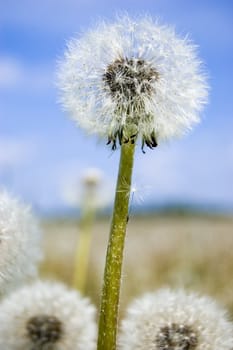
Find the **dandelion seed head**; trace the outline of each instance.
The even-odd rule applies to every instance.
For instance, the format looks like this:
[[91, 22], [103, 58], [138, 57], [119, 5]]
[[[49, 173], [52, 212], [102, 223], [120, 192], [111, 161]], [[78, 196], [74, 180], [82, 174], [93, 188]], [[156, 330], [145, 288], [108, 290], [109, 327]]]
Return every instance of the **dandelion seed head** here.
[[196, 332], [194, 332], [190, 326], [185, 326], [181, 324], [177, 324], [173, 323], [173, 324], [162, 327], [157, 335], [155, 341], [156, 346], [158, 350], [165, 350], [169, 349], [180, 350], [189, 350], [196, 349], [196, 348], [198, 344], [198, 337]]
[[153, 88], [153, 81], [156, 81], [158, 78], [158, 74], [155, 69], [147, 64], [144, 60], [140, 59], [130, 58], [132, 59], [124, 58], [120, 58], [113, 63], [108, 66], [103, 76], [103, 80], [106, 86], [106, 90], [110, 93], [111, 97], [114, 99], [121, 109], [126, 108], [125, 112], [130, 111], [132, 103], [136, 102], [135, 100], [141, 101], [141, 105], [143, 105], [143, 94], [151, 95]]
[[0, 348], [6, 350], [73, 350], [82, 350], [86, 349], [91, 350], [95, 348], [96, 333], [95, 314], [95, 307], [91, 305], [88, 299], [81, 297], [78, 292], [70, 290], [65, 286], [59, 283], [37, 281], [33, 284], [24, 287], [15, 291], [9, 296], [5, 298], [0, 306]]
[[227, 350], [231, 350], [233, 345], [233, 325], [228, 320], [225, 311], [218, 306], [213, 300], [207, 297], [201, 297], [195, 294], [187, 294], [184, 290], [172, 291], [166, 288], [153, 293], [149, 293], [144, 295], [140, 298], [135, 299], [129, 307], [125, 318], [122, 323], [119, 339], [119, 349], [124, 350]]
[[37, 274], [38, 264], [41, 260], [42, 256], [41, 247], [41, 234], [37, 223], [31, 212], [29, 207], [21, 203], [16, 199], [11, 196], [5, 191], [1, 191], [0, 194], [0, 295], [5, 293], [19, 284], [24, 282], [29, 279], [34, 278]]
[[103, 175], [100, 169], [96, 168], [90, 168], [86, 169], [82, 176], [82, 180], [85, 186], [90, 187], [95, 187], [99, 185], [102, 179]]
[[186, 38], [180, 38], [171, 27], [161, 25], [149, 17], [133, 18], [125, 16], [119, 18], [113, 23], [102, 22], [82, 36], [69, 42], [65, 57], [60, 64], [58, 74], [58, 85], [61, 91], [61, 100], [64, 107], [78, 124], [90, 133], [94, 133], [107, 138], [115, 150], [117, 142], [135, 142], [137, 137], [142, 138], [142, 143], [153, 149], [159, 143], [174, 137], [179, 137], [191, 129], [193, 125], [200, 121], [200, 112], [207, 99], [207, 88], [206, 76], [203, 72], [202, 64], [197, 55], [196, 47]]
[[57, 318], [53, 316], [41, 315], [37, 315], [28, 320], [28, 322], [26, 326], [28, 334], [29, 340], [30, 338], [33, 344], [34, 344], [34, 348], [39, 349], [43, 348], [43, 347], [47, 346], [47, 347], [54, 344], [59, 341], [62, 335], [62, 326], [61, 322]]

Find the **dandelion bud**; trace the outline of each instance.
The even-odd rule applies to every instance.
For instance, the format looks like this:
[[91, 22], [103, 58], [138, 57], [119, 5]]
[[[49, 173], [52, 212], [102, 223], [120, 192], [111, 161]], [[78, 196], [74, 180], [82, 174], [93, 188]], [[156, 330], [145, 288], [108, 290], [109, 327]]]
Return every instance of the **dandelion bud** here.
[[209, 298], [205, 297], [200, 297], [194, 294], [186, 294], [182, 289], [175, 292], [165, 289], [154, 293], [146, 294], [134, 301], [128, 309], [126, 317], [122, 322], [121, 331], [119, 342], [121, 350], [220, 350], [232, 350], [233, 342], [233, 325], [227, 320], [225, 312]]
[[3, 301], [0, 307], [0, 349], [10, 350], [91, 350], [95, 348], [96, 327], [95, 322], [95, 308], [90, 303], [88, 299], [82, 297], [75, 291], [70, 290], [62, 284], [39, 281], [31, 285], [24, 287], [16, 291]]
[[172, 28], [160, 25], [149, 17], [132, 19], [124, 15], [112, 24], [102, 22], [95, 29], [76, 39], [71, 40], [68, 47], [58, 73], [58, 84], [61, 90], [61, 100], [65, 108], [79, 125], [89, 132], [98, 134], [107, 138], [114, 150], [118, 144], [130, 142], [134, 143], [138, 135], [142, 140], [142, 146], [146, 145], [150, 148], [154, 148], [162, 141], [183, 134], [199, 121], [199, 113], [206, 101], [207, 93], [206, 77], [203, 73], [200, 61], [197, 57], [195, 46], [186, 38], [179, 38]]
[[0, 193], [0, 295], [20, 283], [25, 282], [25, 280], [36, 276], [37, 272], [37, 267], [42, 255], [40, 247], [40, 233], [36, 222], [31, 213], [29, 208], [10, 196], [5, 191]]

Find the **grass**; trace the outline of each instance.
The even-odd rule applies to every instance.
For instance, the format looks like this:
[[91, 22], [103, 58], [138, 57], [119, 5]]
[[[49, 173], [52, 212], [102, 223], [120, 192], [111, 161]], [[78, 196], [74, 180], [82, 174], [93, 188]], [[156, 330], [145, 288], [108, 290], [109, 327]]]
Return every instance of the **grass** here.
[[[128, 226], [123, 273], [123, 281], [121, 300], [121, 313], [132, 298], [141, 294], [164, 286], [177, 287], [184, 287], [188, 289], [212, 296], [228, 309], [233, 317], [233, 281], [232, 277], [233, 265], [233, 218], [221, 216], [190, 215], [161, 215], [140, 216], [131, 217]], [[78, 237], [79, 229], [78, 222], [73, 220], [43, 222], [45, 260], [41, 267], [41, 276], [60, 280], [70, 285], [72, 284], [75, 247]], [[110, 219], [98, 219], [94, 225], [86, 292], [96, 305], [99, 305], [107, 240], [109, 231]]]

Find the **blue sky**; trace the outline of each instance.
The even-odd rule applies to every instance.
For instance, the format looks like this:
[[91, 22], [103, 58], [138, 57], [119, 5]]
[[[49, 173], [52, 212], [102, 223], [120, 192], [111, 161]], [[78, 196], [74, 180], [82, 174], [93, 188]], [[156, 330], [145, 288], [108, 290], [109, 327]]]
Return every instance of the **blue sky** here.
[[119, 151], [113, 152], [101, 141], [85, 135], [81, 130], [77, 129], [58, 103], [58, 93], [54, 83], [57, 61], [63, 54], [67, 40], [90, 27], [100, 18], [114, 19], [116, 13], [126, 11], [130, 14], [148, 13], [162, 22], [175, 26], [177, 33], [181, 35], [188, 34], [199, 47], [199, 54], [204, 62], [209, 77], [210, 89], [209, 104], [202, 115], [203, 119], [200, 125], [182, 140], [173, 141], [152, 151], [148, 150], [145, 155], [137, 150], [133, 183], [137, 190], [135, 197], [143, 198], [144, 203], [184, 202], [208, 204], [233, 208], [233, 137], [233, 102], [232, 95], [233, 75], [232, 71], [233, 53], [233, 3], [229, 0], [222, 1], [178, 0], [147, 0], [139, 1], [127, 0], [121, 1], [66, 0], [16, 1], [10, 0], [0, 3], [0, 185], [4, 186], [38, 208], [48, 211], [67, 205], [67, 193], [77, 186], [86, 168], [95, 167], [102, 169], [107, 189], [113, 189], [116, 176]]

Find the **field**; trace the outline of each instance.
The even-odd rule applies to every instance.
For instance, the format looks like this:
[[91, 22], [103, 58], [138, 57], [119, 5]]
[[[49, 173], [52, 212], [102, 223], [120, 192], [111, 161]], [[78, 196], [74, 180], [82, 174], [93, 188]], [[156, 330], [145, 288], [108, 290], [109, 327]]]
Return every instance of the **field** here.
[[[184, 287], [188, 289], [212, 296], [228, 309], [233, 317], [233, 280], [232, 276], [233, 266], [233, 218], [221, 216], [189, 215], [155, 215], [145, 216], [132, 216], [129, 220], [125, 252], [122, 286], [121, 305], [121, 312], [132, 298], [142, 293], [166, 286], [175, 287]], [[41, 267], [41, 276], [60, 280], [68, 284], [72, 283], [75, 251], [79, 233], [79, 223], [74, 220], [58, 220], [43, 222], [45, 260]], [[86, 289], [85, 294], [89, 296], [95, 304], [99, 304], [101, 285], [109, 228], [109, 219], [98, 218], [94, 224]]]

